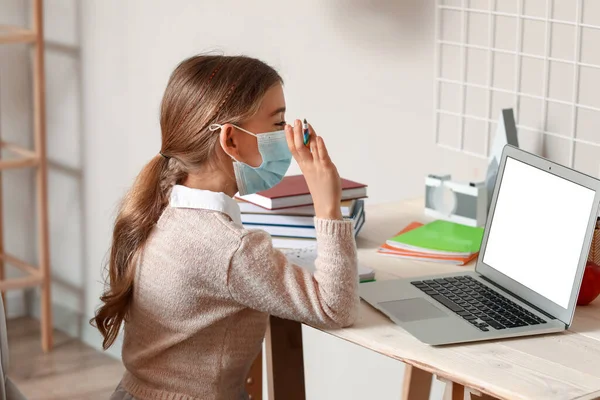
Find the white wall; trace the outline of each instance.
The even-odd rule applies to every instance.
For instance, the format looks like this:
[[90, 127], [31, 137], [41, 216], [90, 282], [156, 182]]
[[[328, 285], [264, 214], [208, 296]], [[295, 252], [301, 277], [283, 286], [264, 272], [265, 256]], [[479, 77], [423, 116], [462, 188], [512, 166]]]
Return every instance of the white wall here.
[[[22, 67], [28, 63], [28, 53], [26, 47], [14, 46], [0, 46], [0, 135], [3, 140], [10, 141], [23, 146], [29, 146], [32, 142], [30, 134], [32, 129], [30, 95], [31, 84], [27, 70]], [[35, 232], [31, 212], [35, 208], [32, 201], [33, 187], [33, 174], [29, 170], [7, 171], [2, 175], [3, 187], [3, 205], [5, 249], [16, 256], [30, 262], [35, 260], [35, 240], [33, 236]], [[21, 24], [26, 23], [26, 10], [22, 1], [18, 0], [2, 0], [0, 4], [1, 20], [9, 24]], [[20, 291], [7, 294], [7, 312], [9, 316], [24, 312], [24, 294]], [[19, 271], [7, 265], [6, 269], [8, 277], [20, 275]], [[8, 155], [3, 152], [3, 156]]]
[[[55, 312], [55, 325], [78, 336], [81, 332], [85, 307], [85, 286], [87, 271], [84, 257], [86, 246], [84, 240], [85, 221], [83, 212], [85, 206], [83, 192], [83, 164], [82, 147], [85, 134], [82, 115], [82, 97], [81, 73], [82, 61], [80, 49], [80, 7], [77, 0], [45, 0], [46, 69], [47, 133], [49, 168], [48, 184], [49, 188], [49, 199], [51, 262], [53, 279], [52, 293]], [[34, 313], [38, 313], [37, 300], [34, 304]]]

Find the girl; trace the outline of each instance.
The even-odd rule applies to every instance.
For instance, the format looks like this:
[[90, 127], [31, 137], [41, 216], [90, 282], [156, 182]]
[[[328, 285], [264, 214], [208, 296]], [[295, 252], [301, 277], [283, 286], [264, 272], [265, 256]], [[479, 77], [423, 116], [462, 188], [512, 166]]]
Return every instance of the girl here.
[[[127, 370], [112, 399], [178, 399], [244, 399], [244, 380], [260, 349], [270, 314], [320, 327], [334, 328], [352, 325], [357, 313], [357, 259], [351, 222], [343, 220], [340, 213], [341, 185], [339, 176], [323, 141], [311, 128], [310, 148], [304, 145], [300, 120], [290, 127], [284, 120], [285, 106], [281, 78], [274, 69], [262, 62], [248, 57], [196, 56], [182, 62], [170, 77], [161, 106], [162, 147], [159, 153], [144, 167], [122, 205], [115, 223], [109, 266], [109, 284], [101, 299], [103, 303], [93, 321], [104, 337], [103, 348], [110, 348], [124, 324], [123, 362]], [[243, 195], [267, 189], [279, 183], [294, 157], [305, 177], [314, 201], [318, 249], [315, 275], [288, 262], [283, 254], [273, 248], [270, 236], [264, 232], [244, 229], [241, 224], [239, 207], [232, 197], [238, 192]]]

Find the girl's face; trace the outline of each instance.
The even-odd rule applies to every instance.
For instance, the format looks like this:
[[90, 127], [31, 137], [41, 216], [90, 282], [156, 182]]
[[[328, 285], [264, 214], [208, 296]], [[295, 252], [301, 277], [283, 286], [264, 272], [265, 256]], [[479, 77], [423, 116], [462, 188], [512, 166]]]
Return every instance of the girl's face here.
[[[285, 117], [286, 108], [282, 84], [277, 84], [268, 90], [264, 97], [257, 113], [250, 119], [245, 122], [241, 127], [249, 131], [258, 135], [264, 133], [283, 130], [286, 124]], [[230, 124], [224, 124], [221, 130], [220, 139], [223, 150], [228, 154], [237, 160], [257, 168], [262, 162], [262, 158], [258, 150], [257, 138], [236, 128]]]

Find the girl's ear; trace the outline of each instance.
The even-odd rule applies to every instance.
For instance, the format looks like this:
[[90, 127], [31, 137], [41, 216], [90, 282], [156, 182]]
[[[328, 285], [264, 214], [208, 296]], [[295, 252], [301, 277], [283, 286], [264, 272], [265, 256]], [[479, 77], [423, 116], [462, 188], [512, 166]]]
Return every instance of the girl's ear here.
[[221, 127], [219, 140], [222, 148], [224, 152], [234, 159], [239, 160], [240, 156], [239, 151], [240, 145], [237, 139], [238, 137], [235, 127], [231, 124], [225, 124]]

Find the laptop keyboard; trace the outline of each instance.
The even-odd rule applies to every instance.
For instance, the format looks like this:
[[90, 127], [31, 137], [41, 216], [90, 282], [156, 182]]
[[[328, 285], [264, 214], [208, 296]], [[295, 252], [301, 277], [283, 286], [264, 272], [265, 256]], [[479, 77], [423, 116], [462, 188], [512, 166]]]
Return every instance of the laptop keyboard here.
[[491, 328], [500, 330], [547, 323], [545, 321], [470, 276], [455, 277], [411, 282], [410, 283], [482, 331], [487, 332]]

